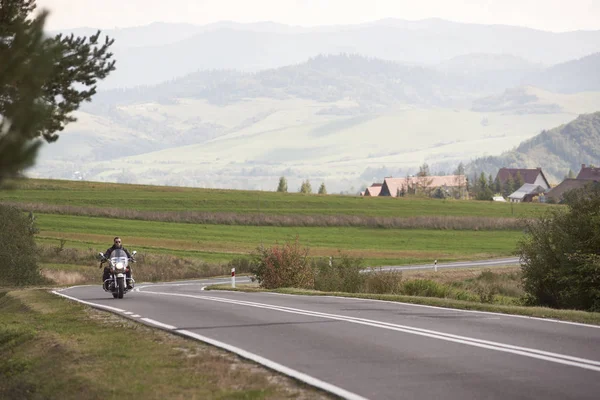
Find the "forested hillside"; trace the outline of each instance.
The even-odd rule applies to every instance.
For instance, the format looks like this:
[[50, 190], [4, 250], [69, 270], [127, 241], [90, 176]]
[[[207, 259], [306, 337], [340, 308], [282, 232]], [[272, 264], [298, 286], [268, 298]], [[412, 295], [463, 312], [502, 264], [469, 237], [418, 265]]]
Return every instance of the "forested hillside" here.
[[521, 168], [527, 168], [542, 167], [548, 178], [558, 184], [567, 175], [570, 170], [577, 174], [582, 164], [588, 164], [600, 165], [600, 112], [582, 115], [570, 123], [542, 132], [538, 135], [524, 142], [515, 149], [496, 157], [487, 157], [478, 159], [468, 165], [467, 170], [471, 172], [483, 171], [487, 173], [493, 173], [502, 167]]

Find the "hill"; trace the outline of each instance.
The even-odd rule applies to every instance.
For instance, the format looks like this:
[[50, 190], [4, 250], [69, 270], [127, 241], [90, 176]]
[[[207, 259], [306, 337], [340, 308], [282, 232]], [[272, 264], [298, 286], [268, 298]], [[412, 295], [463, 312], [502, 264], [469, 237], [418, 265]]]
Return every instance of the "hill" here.
[[[114, 56], [118, 61], [117, 70], [101, 85], [102, 89], [158, 84], [199, 70], [214, 69], [237, 69], [243, 71], [256, 71], [298, 63], [321, 54], [352, 53], [415, 65], [434, 66], [456, 57], [471, 54], [509, 54], [537, 64], [552, 65], [578, 58], [600, 51], [600, 31], [583, 31], [556, 33], [510, 26], [467, 24], [433, 19], [414, 21], [388, 19], [366, 24], [304, 28], [268, 23], [242, 24], [227, 22], [202, 26], [183, 24], [154, 24], [134, 28], [107, 30], [106, 34], [115, 38]], [[74, 32], [88, 34], [93, 31], [88, 28]]]
[[600, 71], [600, 53], [596, 53], [585, 57], [556, 65], [543, 71], [530, 78], [531, 83], [551, 91], [563, 93], [575, 93], [585, 91], [596, 91], [600, 90], [600, 74], [597, 73]]
[[[252, 73], [230, 70], [201, 71], [159, 85], [101, 92], [77, 113], [78, 122], [67, 127], [57, 144], [43, 147], [38, 167], [30, 171], [32, 176], [61, 178], [84, 177], [91, 180], [229, 188], [270, 189], [281, 175], [287, 176], [292, 187], [307, 179], [326, 182], [329, 191], [349, 190], [355, 192], [383, 176], [412, 174], [419, 165], [426, 161], [438, 171], [452, 172], [460, 162], [509, 150], [541, 131], [570, 121], [579, 114], [600, 110], [600, 92], [557, 94], [533, 87], [510, 89], [499, 95], [490, 88], [480, 88], [476, 78], [456, 77], [454, 70], [473, 59], [467, 56], [454, 61], [448, 71], [402, 64], [354, 55], [316, 56], [300, 64]], [[528, 63], [509, 57], [492, 57], [491, 61], [479, 54], [477, 70], [493, 70], [493, 63], [502, 61], [503, 67], [519, 69]], [[382, 168], [392, 170], [384, 175], [371, 174]]]
[[101, 92], [94, 100], [95, 105], [118, 104], [128, 104], [151, 101], [167, 103], [179, 98], [205, 99], [214, 104], [222, 105], [254, 98], [290, 99], [299, 98], [323, 102], [350, 99], [368, 105], [385, 105], [400, 102], [414, 104], [439, 104], [448, 102], [453, 98], [469, 97], [467, 93], [446, 74], [431, 68], [403, 65], [398, 63], [356, 55], [341, 54], [337, 55], [319, 55], [304, 62], [288, 66], [252, 73], [229, 70], [200, 71], [154, 86], [125, 90], [116, 90]]
[[573, 121], [550, 130], [544, 130], [538, 135], [522, 143], [515, 149], [496, 157], [489, 157], [477, 159], [466, 168], [470, 171], [475, 172], [484, 171], [488, 173], [492, 173], [502, 167], [523, 168], [532, 168], [541, 166], [549, 180], [559, 183], [568, 174], [569, 168], [577, 174], [582, 164], [600, 164], [600, 112], [581, 115]]
[[[363, 108], [400, 103], [418, 105], [431, 105], [447, 107], [463, 106], [472, 102], [474, 111], [507, 111], [542, 113], [561, 111], [558, 104], [545, 104], [541, 107], [531, 107], [531, 101], [539, 98], [524, 93], [527, 82], [535, 82], [538, 88], [555, 91], [555, 82], [578, 82], [569, 93], [600, 90], [595, 70], [600, 70], [600, 52], [598, 54], [568, 63], [569, 68], [559, 66], [545, 69], [520, 58], [508, 55], [476, 54], [461, 56], [435, 67], [411, 66], [381, 59], [365, 57], [355, 54], [319, 55], [304, 62], [278, 68], [251, 73], [234, 70], [212, 70], [200, 71], [156, 85], [99, 92], [87, 109], [95, 111], [115, 105], [155, 102], [163, 104], [176, 104], [177, 98], [204, 99], [214, 104], [223, 105], [255, 98], [289, 99], [296, 98], [326, 102], [350, 99], [359, 103]], [[527, 108], [516, 110], [513, 106], [526, 104]]]

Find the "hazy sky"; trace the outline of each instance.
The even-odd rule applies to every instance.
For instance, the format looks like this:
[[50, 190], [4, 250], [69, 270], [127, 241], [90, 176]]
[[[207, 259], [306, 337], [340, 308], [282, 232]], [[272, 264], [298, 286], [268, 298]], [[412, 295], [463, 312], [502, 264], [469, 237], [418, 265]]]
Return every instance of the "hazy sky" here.
[[87, 26], [97, 28], [111, 28], [143, 25], [153, 22], [183, 22], [203, 24], [224, 20], [244, 22], [270, 21], [306, 26], [357, 23], [392, 17], [413, 20], [435, 17], [456, 21], [490, 24], [504, 24], [524, 26], [551, 31], [567, 31], [581, 29], [600, 29], [600, 0], [168, 0], [37, 0], [38, 6], [48, 8], [52, 13], [46, 28], [53, 29]]

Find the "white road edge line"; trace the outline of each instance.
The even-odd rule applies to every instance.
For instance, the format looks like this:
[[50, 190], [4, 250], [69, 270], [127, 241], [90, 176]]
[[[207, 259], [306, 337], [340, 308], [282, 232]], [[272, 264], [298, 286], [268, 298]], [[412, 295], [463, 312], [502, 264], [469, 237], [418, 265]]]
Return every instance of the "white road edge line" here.
[[[370, 400], [366, 398], [298, 371], [290, 368], [258, 355], [225, 343], [185, 330], [177, 330], [176, 333], [201, 341], [234, 353], [243, 358], [250, 360], [276, 371], [310, 385], [348, 400]], [[110, 311], [125, 312], [124, 310], [95, 303], [89, 302], [65, 295], [56, 291], [51, 292], [71, 300], [88, 305], [93, 307], [105, 309]], [[147, 318], [141, 318], [139, 319], [159, 327], [170, 330], [175, 330], [177, 327]]]
[[56, 291], [51, 292], [55, 294], [66, 298], [72, 300], [88, 305], [95, 307], [100, 308], [111, 311], [122, 313], [126, 312], [126, 310], [121, 309], [114, 307], [107, 306], [95, 303], [93, 303], [81, 300], [64, 294]]
[[144, 292], [144, 293], [168, 296], [185, 297], [203, 300], [226, 303], [273, 310], [283, 312], [323, 318], [347, 322], [407, 333], [452, 342], [529, 357], [600, 372], [600, 362], [598, 361], [554, 353], [496, 342], [482, 340], [463, 336], [453, 335], [437, 331], [423, 329], [407, 326], [378, 321], [340, 315], [323, 313], [312, 311], [252, 302], [235, 300], [213, 297], [171, 293], [155, 292]]
[[233, 346], [204, 336], [185, 330], [176, 331], [181, 334], [207, 343], [212, 345], [237, 354], [242, 357], [250, 360], [276, 371], [306, 383], [314, 387], [316, 387], [345, 399], [352, 400], [368, 400], [366, 398], [308, 375], [275, 362], [258, 355]]
[[172, 330], [177, 329], [177, 327], [171, 325], [165, 324], [155, 320], [148, 318], [141, 318], [141, 320], [151, 324], [165, 329]]

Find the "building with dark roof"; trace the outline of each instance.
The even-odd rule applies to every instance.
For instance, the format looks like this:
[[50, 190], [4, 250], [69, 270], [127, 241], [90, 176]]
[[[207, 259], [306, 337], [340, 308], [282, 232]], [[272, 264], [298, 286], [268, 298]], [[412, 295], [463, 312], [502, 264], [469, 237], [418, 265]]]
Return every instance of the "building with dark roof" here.
[[582, 164], [581, 169], [578, 175], [577, 175], [576, 179], [581, 180], [589, 180], [600, 181], [600, 168], [595, 167], [591, 166], [588, 167], [584, 164]]
[[565, 193], [572, 190], [584, 188], [587, 184], [600, 184], [600, 180], [598, 181], [582, 179], [565, 179], [565, 180], [545, 194], [545, 202], [562, 203]]
[[545, 189], [549, 189], [550, 185], [543, 172], [541, 168], [540, 167], [533, 169], [504, 168], [500, 169], [497, 175], [497, 178], [503, 186], [509, 179], [510, 176], [514, 182], [518, 173], [520, 174], [525, 184], [531, 184], [535, 185], [540, 186]]

